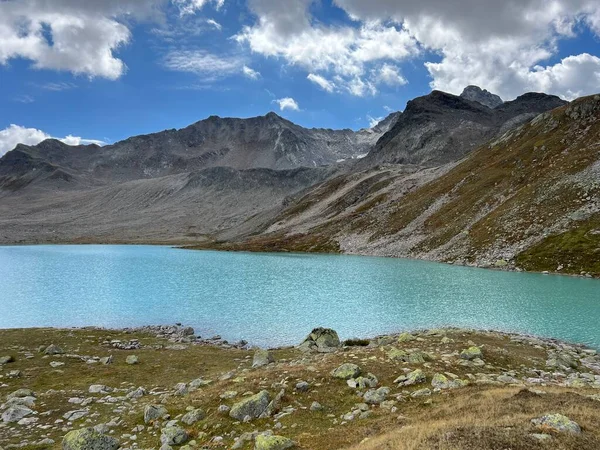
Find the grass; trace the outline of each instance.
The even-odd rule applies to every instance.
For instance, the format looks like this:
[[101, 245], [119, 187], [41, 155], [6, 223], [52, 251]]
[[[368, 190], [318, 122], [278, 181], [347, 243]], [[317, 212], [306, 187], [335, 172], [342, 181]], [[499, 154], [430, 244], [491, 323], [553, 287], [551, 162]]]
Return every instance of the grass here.
[[[423, 399], [403, 398], [395, 414], [383, 408], [371, 408], [372, 417], [342, 425], [340, 417], [362, 400], [344, 381], [331, 378], [330, 372], [344, 362], [353, 362], [377, 376], [380, 386], [391, 386], [393, 395], [426, 387], [395, 388], [393, 380], [406, 369], [422, 368], [430, 381], [434, 373], [449, 371], [464, 379], [475, 370], [459, 365], [449, 365], [440, 355], [458, 353], [474, 341], [483, 348], [485, 362], [495, 369], [477, 368], [477, 372], [512, 370], [525, 377], [530, 367], [543, 367], [547, 357], [546, 350], [515, 342], [498, 334], [448, 330], [436, 335], [417, 334], [418, 340], [379, 347], [363, 346], [369, 340], [351, 339], [345, 350], [330, 354], [305, 355], [293, 348], [275, 349], [274, 353], [277, 363], [262, 369], [251, 369], [252, 351], [192, 345], [180, 350], [166, 349], [167, 342], [151, 336], [96, 329], [67, 330], [32, 329], [0, 331], [0, 354], [15, 353], [16, 361], [1, 369], [3, 375], [9, 370], [20, 369], [24, 375], [17, 379], [0, 378], [0, 397], [22, 387], [33, 389], [38, 394], [37, 411], [49, 411], [48, 416], [40, 415], [40, 424], [51, 424], [51, 429], [18, 434], [19, 428], [0, 428], [0, 447], [28, 439], [31, 444], [45, 435], [55, 440], [57, 450], [65, 432], [53, 423], [66, 412], [79, 407], [66, 401], [71, 397], [88, 397], [87, 388], [93, 383], [123, 389], [116, 397], [137, 386], [160, 392], [171, 392], [176, 383], [185, 382], [201, 377], [214, 382], [184, 397], [168, 396], [163, 400], [172, 417], [185, 412], [186, 407], [201, 407], [208, 414], [204, 420], [187, 428], [200, 444], [212, 449], [220, 446], [210, 442], [213, 436], [224, 436], [227, 449], [239, 433], [273, 428], [273, 419], [258, 420], [241, 425], [216, 412], [220, 404], [231, 405], [242, 397], [242, 393], [266, 389], [273, 395], [286, 385], [283, 404], [297, 409], [294, 413], [279, 420], [282, 427], [277, 433], [295, 439], [302, 449], [330, 450], [344, 448], [435, 448], [444, 449], [473, 448], [478, 430], [484, 430], [489, 442], [510, 442], [501, 440], [506, 427], [510, 427], [509, 438], [518, 444], [530, 431], [529, 419], [552, 410], [569, 415], [583, 426], [585, 434], [579, 439], [559, 438], [557, 448], [574, 449], [597, 443], [600, 436], [599, 404], [580, 397], [585, 391], [548, 387], [549, 395], [524, 400], [518, 396], [518, 389], [475, 385]], [[123, 423], [114, 430], [117, 438], [141, 423], [144, 404], [159, 402], [159, 396], [148, 395], [128, 404], [124, 413], [115, 413], [115, 403], [92, 403], [91, 424], [106, 422], [117, 415]], [[71, 354], [114, 357], [113, 365], [86, 364], [83, 360], [61, 356], [45, 357], [36, 349], [55, 343]], [[393, 348], [408, 350], [416, 348], [434, 355], [434, 359], [424, 365], [389, 360], [386, 353]], [[128, 340], [139, 338], [145, 348], [132, 351], [119, 351], [102, 344], [111, 339]], [[137, 434], [140, 448], [156, 447], [159, 439], [157, 431], [151, 428]], [[293, 386], [301, 380], [310, 382], [310, 390], [305, 393], [296, 391]], [[138, 355], [141, 364], [132, 366], [125, 364], [125, 357], [130, 354]], [[220, 393], [237, 390], [238, 396], [231, 400], [220, 400]], [[324, 411], [314, 412], [308, 409], [315, 400], [324, 406]], [[219, 381], [220, 375], [233, 370], [235, 374], [231, 379]], [[57, 369], [49, 367], [49, 361], [63, 361], [65, 365]], [[447, 344], [441, 344], [442, 334], [454, 340]], [[85, 421], [79, 421], [75, 427], [87, 425]], [[491, 443], [487, 448], [518, 448], [522, 447], [493, 447]], [[34, 356], [29, 359], [25, 356], [28, 351]]]

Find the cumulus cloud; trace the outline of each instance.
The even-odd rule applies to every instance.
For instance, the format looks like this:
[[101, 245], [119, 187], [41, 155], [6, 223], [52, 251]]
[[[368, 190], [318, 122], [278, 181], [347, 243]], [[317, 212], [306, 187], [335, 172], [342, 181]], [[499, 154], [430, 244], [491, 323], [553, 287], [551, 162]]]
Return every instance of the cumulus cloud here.
[[222, 25], [215, 20], [213, 19], [207, 19], [206, 22], [208, 24], [215, 28], [216, 30], [221, 31], [222, 29]]
[[314, 21], [310, 13], [311, 0], [299, 0], [292, 2], [283, 2], [279, 0], [252, 0], [249, 5], [257, 20], [255, 25], [245, 27], [234, 37], [238, 42], [248, 45], [251, 51], [268, 57], [280, 58], [290, 64], [302, 67], [309, 72], [309, 79], [323, 89], [332, 92], [334, 87], [324, 74], [328, 73], [339, 90], [362, 96], [376, 92], [376, 85], [379, 81], [377, 76], [371, 73], [368, 66], [378, 61], [401, 61], [420, 53], [416, 40], [399, 24], [386, 24], [372, 21], [363, 23], [360, 27], [346, 26], [326, 26]]
[[245, 65], [244, 65], [242, 69], [243, 74], [247, 77], [253, 80], [258, 80], [261, 76], [260, 72], [257, 71]]
[[387, 85], [392, 86], [400, 86], [404, 85], [408, 83], [406, 79], [402, 76], [398, 67], [389, 64], [385, 64], [375, 72], [375, 78], [380, 82]]
[[224, 4], [226, 0], [173, 0], [173, 4], [175, 4], [179, 8], [181, 16], [182, 15], [194, 14], [198, 11], [204, 8], [207, 4], [212, 3], [218, 11]]
[[567, 98], [599, 90], [597, 58], [587, 54], [571, 55], [554, 65], [542, 64], [557, 54], [559, 40], [576, 36], [582, 26], [587, 26], [600, 35], [600, 3], [594, 0], [524, 0], [517, 2], [502, 2], [494, 0], [466, 0], [462, 1], [426, 0], [415, 2], [408, 0], [333, 0], [355, 20], [363, 22], [376, 21], [388, 21], [399, 24], [425, 48], [441, 55], [441, 61], [425, 63], [431, 76], [433, 88], [458, 93], [468, 84], [478, 84], [508, 99], [530, 90], [554, 93]]
[[295, 111], [299, 111], [300, 109], [298, 104], [294, 99], [289, 97], [278, 99], [273, 101], [278, 104], [281, 111], [283, 111], [287, 109]]
[[[27, 145], [35, 145], [45, 140], [53, 137], [39, 129], [31, 128], [27, 128], [19, 125], [11, 124], [10, 126], [0, 131], [0, 157], [9, 151], [13, 150], [19, 143]], [[63, 138], [56, 138], [69, 145], [85, 145], [90, 144], [105, 145], [106, 143], [100, 140], [84, 139], [80, 137], [69, 135]]]

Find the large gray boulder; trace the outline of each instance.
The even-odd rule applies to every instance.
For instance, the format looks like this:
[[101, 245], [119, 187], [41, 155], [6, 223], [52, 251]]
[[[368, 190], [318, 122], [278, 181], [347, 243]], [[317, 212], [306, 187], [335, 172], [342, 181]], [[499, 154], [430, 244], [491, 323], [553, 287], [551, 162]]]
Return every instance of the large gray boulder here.
[[259, 418], [261, 415], [267, 411], [270, 401], [270, 394], [264, 390], [257, 394], [247, 398], [235, 404], [231, 409], [229, 413], [230, 417], [243, 421], [247, 416], [251, 419]]
[[24, 406], [16, 405], [5, 410], [1, 416], [3, 423], [10, 423], [17, 422], [25, 417], [30, 416], [28, 415], [34, 414], [32, 410]]
[[581, 434], [581, 427], [575, 422], [566, 416], [559, 414], [550, 414], [531, 420], [532, 424], [539, 430], [548, 432], [548, 431], [560, 433]]
[[255, 450], [285, 450], [290, 449], [295, 447], [295, 443], [290, 439], [282, 436], [270, 435], [259, 434], [255, 440]]
[[195, 409], [191, 411], [190, 411], [184, 415], [181, 419], [182, 422], [187, 425], [192, 425], [197, 422], [204, 419], [206, 416], [204, 410], [200, 409]]
[[273, 354], [270, 351], [262, 349], [257, 349], [254, 355], [253, 361], [252, 368], [257, 368], [266, 366], [271, 363], [275, 361]]
[[64, 438], [62, 444], [63, 450], [117, 450], [120, 446], [119, 441], [113, 437], [102, 434], [92, 428], [84, 428], [86, 429], [75, 430], [68, 433]]
[[160, 419], [168, 415], [168, 411], [164, 406], [160, 405], [147, 405], [144, 410], [144, 422], [147, 423]]
[[185, 443], [189, 438], [187, 431], [179, 427], [172, 426], [161, 429], [161, 444], [170, 446], [175, 445], [181, 445]]
[[335, 378], [346, 380], [357, 378], [362, 372], [361, 368], [357, 365], [352, 363], [344, 363], [335, 369], [331, 372], [331, 376]]
[[341, 346], [338, 334], [335, 330], [326, 328], [314, 328], [312, 331], [299, 346], [299, 349], [305, 351], [313, 351], [325, 353], [334, 351]]

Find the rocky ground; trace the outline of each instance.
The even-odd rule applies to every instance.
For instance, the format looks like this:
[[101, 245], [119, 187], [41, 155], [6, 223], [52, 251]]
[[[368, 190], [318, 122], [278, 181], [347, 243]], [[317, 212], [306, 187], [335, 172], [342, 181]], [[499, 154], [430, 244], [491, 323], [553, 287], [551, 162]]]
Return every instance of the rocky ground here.
[[190, 327], [176, 326], [119, 330], [87, 329], [33, 329], [0, 331], [0, 450], [22, 449], [111, 450], [116, 448], [182, 450], [222, 448], [272, 450], [292, 448], [317, 449], [600, 449], [600, 358], [596, 351], [582, 346], [510, 334], [453, 329], [421, 331], [340, 343], [335, 331], [316, 328], [299, 347], [268, 350], [252, 349], [244, 342], [230, 344], [217, 337], [201, 340]]

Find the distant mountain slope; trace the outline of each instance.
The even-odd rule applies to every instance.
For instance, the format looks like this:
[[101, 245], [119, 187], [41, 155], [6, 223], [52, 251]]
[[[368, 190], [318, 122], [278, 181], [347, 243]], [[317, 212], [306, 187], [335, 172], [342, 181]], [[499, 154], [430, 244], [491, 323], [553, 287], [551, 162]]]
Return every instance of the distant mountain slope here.
[[334, 164], [338, 161], [364, 156], [376, 142], [395, 122], [398, 114], [393, 114], [376, 127], [355, 132], [351, 130], [305, 129], [272, 113], [265, 116], [246, 119], [237, 119], [210, 117], [180, 130], [169, 130], [152, 134], [133, 137], [106, 147], [90, 146], [71, 147], [57, 140], [47, 140], [36, 146], [20, 145], [0, 159], [0, 187], [14, 191], [32, 183], [44, 181], [46, 186], [52, 189], [82, 188], [110, 183], [161, 177], [181, 173], [192, 172], [211, 167], [228, 167], [241, 170], [259, 168], [285, 170], [303, 167], [317, 167]]
[[[432, 169], [388, 167], [339, 176], [305, 192], [288, 205], [263, 232], [250, 239], [218, 244], [222, 248], [329, 250], [353, 253], [420, 258], [486, 266], [511, 266], [531, 270], [600, 274], [600, 96], [591, 96], [540, 115], [530, 122], [507, 133], [469, 155], [463, 161]], [[500, 107], [520, 110], [521, 106], [512, 103]], [[466, 104], [467, 112], [477, 108]]]
[[359, 168], [364, 169], [381, 164], [407, 164], [426, 165], [431, 167], [457, 160], [495, 136], [531, 119], [541, 113], [563, 105], [567, 103], [557, 97], [533, 93], [526, 94], [511, 102], [507, 102], [493, 109], [474, 101], [438, 91], [434, 91], [430, 94], [410, 101], [402, 115], [398, 119], [395, 124], [377, 143], [369, 155], [358, 163]]

